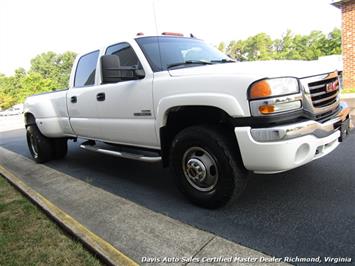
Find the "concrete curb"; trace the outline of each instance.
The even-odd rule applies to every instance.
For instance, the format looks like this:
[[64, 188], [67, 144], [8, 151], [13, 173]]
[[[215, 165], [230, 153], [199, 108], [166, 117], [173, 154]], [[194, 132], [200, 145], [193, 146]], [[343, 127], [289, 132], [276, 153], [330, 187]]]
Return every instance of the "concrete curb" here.
[[68, 232], [73, 235], [92, 251], [107, 263], [110, 265], [119, 265], [136, 266], [138, 264], [104, 240], [92, 232], [69, 215], [54, 205], [40, 194], [33, 190], [12, 173], [1, 165], [0, 166], [0, 173], [14, 186], [22, 193], [29, 198], [47, 214], [47, 215], [53, 219]]

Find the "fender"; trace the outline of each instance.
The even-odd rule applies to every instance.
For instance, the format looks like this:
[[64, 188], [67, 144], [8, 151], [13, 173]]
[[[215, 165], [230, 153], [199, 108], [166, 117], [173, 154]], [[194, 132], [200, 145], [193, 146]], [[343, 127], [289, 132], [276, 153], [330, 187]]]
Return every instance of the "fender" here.
[[62, 90], [64, 91], [60, 91], [45, 93], [41, 94], [34, 97], [28, 97], [24, 104], [24, 115], [30, 113], [34, 116], [36, 124], [38, 128], [42, 134], [48, 137], [52, 137], [57, 138], [68, 136], [74, 136], [74, 133], [71, 128], [69, 121], [69, 117], [67, 112], [66, 101], [66, 90]]
[[156, 130], [159, 141], [160, 135], [159, 129], [166, 125], [169, 110], [175, 107], [184, 106], [209, 106], [216, 107], [224, 111], [231, 116], [245, 116], [245, 113], [236, 99], [236, 98], [230, 95], [217, 93], [184, 93], [186, 94], [181, 94], [165, 97], [160, 100], [157, 107], [156, 120]]

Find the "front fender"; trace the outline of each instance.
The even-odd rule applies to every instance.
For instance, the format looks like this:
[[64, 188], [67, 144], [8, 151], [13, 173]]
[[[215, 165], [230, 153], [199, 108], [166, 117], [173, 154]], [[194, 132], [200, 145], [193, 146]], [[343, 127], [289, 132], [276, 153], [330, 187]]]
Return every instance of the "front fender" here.
[[160, 100], [157, 107], [156, 120], [156, 127], [158, 138], [159, 140], [159, 129], [167, 124], [167, 120], [168, 114], [170, 109], [177, 107], [184, 106], [209, 106], [218, 108], [224, 111], [231, 116], [245, 116], [245, 113], [236, 99], [236, 98], [230, 95], [215, 93], [186, 93], [165, 97]]

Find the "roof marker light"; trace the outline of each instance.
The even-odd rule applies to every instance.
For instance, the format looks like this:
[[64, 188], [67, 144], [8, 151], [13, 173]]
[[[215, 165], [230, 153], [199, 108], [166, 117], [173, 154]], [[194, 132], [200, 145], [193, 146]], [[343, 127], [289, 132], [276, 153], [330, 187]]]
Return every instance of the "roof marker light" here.
[[182, 37], [185, 36], [181, 33], [169, 32], [163, 32], [162, 35], [179, 36]]

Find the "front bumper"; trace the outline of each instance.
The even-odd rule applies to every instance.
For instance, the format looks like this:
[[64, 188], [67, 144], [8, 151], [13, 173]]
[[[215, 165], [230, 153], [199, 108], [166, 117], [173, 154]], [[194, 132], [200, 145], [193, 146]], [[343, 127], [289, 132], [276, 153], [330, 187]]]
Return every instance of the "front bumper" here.
[[323, 123], [315, 121], [309, 121], [282, 126], [267, 128], [235, 127], [235, 131], [244, 165], [247, 169], [257, 173], [270, 174], [289, 170], [305, 164], [315, 159], [321, 158], [335, 149], [339, 144], [339, 138], [342, 138], [344, 134], [340, 129], [349, 118], [350, 109], [343, 102], [340, 107], [341, 109], [337, 116]]

